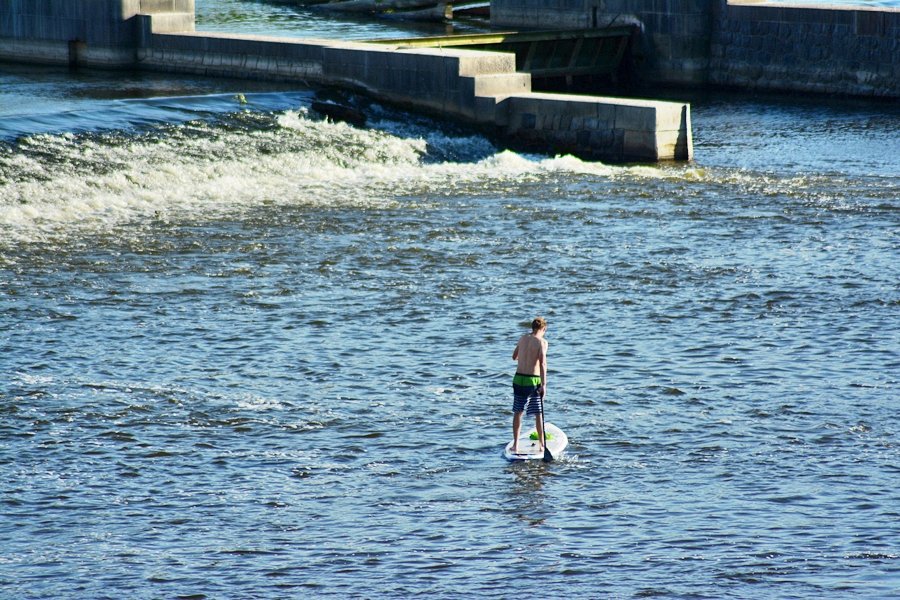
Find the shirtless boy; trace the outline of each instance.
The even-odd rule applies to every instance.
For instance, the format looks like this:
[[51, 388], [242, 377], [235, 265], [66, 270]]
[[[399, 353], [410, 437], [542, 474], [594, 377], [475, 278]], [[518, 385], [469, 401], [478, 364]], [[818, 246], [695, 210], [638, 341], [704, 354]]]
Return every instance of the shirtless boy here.
[[542, 401], [546, 392], [547, 378], [547, 353], [548, 343], [544, 338], [548, 322], [542, 317], [537, 317], [532, 322], [532, 333], [521, 336], [511, 357], [519, 363], [513, 381], [514, 400], [513, 405], [513, 452], [518, 452], [518, 442], [523, 412], [527, 410], [527, 415], [534, 415], [539, 442], [539, 452], [543, 452], [544, 435], [542, 414], [543, 412]]

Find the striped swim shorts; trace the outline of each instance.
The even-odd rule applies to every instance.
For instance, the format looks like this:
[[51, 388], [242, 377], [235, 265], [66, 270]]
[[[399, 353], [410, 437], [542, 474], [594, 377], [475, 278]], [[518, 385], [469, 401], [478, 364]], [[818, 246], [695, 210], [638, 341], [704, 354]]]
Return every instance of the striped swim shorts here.
[[541, 377], [538, 375], [529, 375], [516, 373], [513, 380], [513, 391], [514, 395], [513, 412], [518, 412], [527, 411], [528, 416], [534, 416], [542, 414], [542, 399], [538, 391], [541, 384]]

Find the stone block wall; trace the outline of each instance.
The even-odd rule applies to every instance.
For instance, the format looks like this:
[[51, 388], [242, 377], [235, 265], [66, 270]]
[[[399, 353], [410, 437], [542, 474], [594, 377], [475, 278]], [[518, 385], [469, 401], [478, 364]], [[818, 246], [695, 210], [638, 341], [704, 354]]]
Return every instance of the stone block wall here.
[[592, 0], [491, 0], [491, 24], [496, 27], [543, 29], [579, 29], [592, 27]]
[[689, 104], [630, 99], [535, 93], [510, 96], [506, 101], [508, 113], [507, 134], [523, 142], [545, 143], [551, 138], [558, 149], [580, 155], [600, 157], [616, 161], [639, 161], [667, 159], [689, 159], [693, 154]]
[[639, 69], [643, 79], [681, 85], [705, 83], [708, 75], [710, 42], [714, 0], [595, 0], [595, 11], [601, 11], [600, 22], [614, 18], [620, 14], [633, 11], [633, 18], [642, 23], [642, 33], [634, 50], [635, 68]]
[[622, 24], [635, 25], [640, 32], [632, 39], [631, 57], [641, 79], [676, 84], [703, 83], [707, 77], [713, 8], [716, 0], [492, 0], [492, 26], [540, 29], [573, 28], [593, 29]]
[[156, 16], [140, 15], [138, 19], [138, 46], [135, 67], [163, 72], [176, 72], [212, 76], [267, 80], [294, 81], [319, 81], [322, 76], [323, 51], [328, 43], [293, 39], [279, 40], [257, 36], [213, 33], [155, 33]]
[[[194, 0], [93, 0], [89, 3], [69, 0], [3, 0], [0, 4], [0, 38], [12, 38], [23, 40], [69, 41], [78, 40], [87, 44], [109, 47], [133, 46], [134, 27], [129, 19], [138, 13], [155, 14], [164, 18], [171, 15], [178, 15], [181, 20], [177, 27], [194, 29]], [[189, 21], [184, 21], [184, 15], [190, 15]]]
[[710, 84], [740, 88], [867, 96], [900, 97], [900, 9], [841, 6], [823, 2], [823, 6], [754, 0], [492, 0], [492, 23], [499, 26], [539, 29], [603, 27], [612, 22], [636, 24], [640, 32], [632, 39], [631, 56], [634, 79], [647, 84], [684, 85]]
[[780, 3], [733, 1], [727, 3], [716, 20], [711, 47], [710, 79], [712, 83], [744, 89], [754, 89], [888, 97], [900, 97], [900, 10], [840, 6], [804, 7]]
[[14, 59], [26, 62], [79, 65], [129, 66], [134, 62], [135, 54], [134, 42], [137, 29], [134, 16], [140, 13], [153, 14], [159, 31], [190, 31], [194, 29], [194, 0], [93, 0], [89, 2], [70, 0], [0, 0], [0, 58]]
[[423, 108], [446, 115], [452, 115], [474, 123], [497, 123], [497, 99], [515, 93], [531, 92], [530, 75], [515, 72], [515, 58], [514, 54], [477, 51], [455, 48], [402, 50], [372, 46], [336, 45], [324, 51], [324, 79], [328, 82], [369, 91], [377, 91], [378, 96], [398, 104]]
[[0, 5], [0, 37], [23, 39], [67, 42], [76, 39], [86, 43], [95, 43], [107, 46], [121, 46], [131, 44], [131, 31], [121, 26], [122, 20], [122, 0], [96, 0], [92, 3], [74, 2], [67, 0], [4, 0]]

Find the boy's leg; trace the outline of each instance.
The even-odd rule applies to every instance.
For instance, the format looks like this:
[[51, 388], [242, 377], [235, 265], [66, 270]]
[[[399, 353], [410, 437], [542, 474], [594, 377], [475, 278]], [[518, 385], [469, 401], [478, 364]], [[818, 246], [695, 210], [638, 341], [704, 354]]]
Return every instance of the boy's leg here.
[[544, 434], [542, 413], [535, 414], [535, 422], [539, 443], [539, 452], [543, 454], [544, 448], [545, 437]]
[[513, 452], [518, 452], [518, 442], [521, 425], [523, 411], [518, 411], [514, 412], [513, 423]]

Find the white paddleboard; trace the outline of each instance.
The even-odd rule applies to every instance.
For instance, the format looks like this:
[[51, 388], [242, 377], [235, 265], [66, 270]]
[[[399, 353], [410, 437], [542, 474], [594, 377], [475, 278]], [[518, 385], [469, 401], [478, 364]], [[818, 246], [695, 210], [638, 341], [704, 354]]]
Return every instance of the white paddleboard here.
[[[518, 443], [518, 452], [514, 453], [512, 450], [513, 444], [512, 440], [507, 444], [504, 451], [504, 457], [508, 460], [513, 461], [538, 460], [543, 459], [544, 455], [543, 450], [539, 451], [536, 431], [533, 427], [520, 436]], [[567, 435], [560, 429], [548, 421], [545, 425], [545, 433], [550, 435], [546, 445], [555, 461], [560, 458], [568, 443]]]

